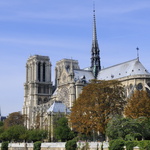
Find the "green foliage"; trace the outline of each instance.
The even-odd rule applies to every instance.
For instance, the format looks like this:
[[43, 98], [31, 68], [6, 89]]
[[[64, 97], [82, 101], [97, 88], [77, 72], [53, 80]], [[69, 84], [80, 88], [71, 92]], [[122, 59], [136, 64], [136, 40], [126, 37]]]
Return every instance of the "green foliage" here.
[[124, 140], [120, 139], [115, 139], [117, 140], [113, 140], [109, 142], [109, 150], [124, 150]]
[[66, 142], [65, 146], [66, 150], [76, 150], [77, 146], [76, 140], [72, 139], [74, 140], [70, 140]]
[[[90, 149], [89, 144], [88, 142], [79, 142], [78, 145], [77, 149], [80, 150], [86, 150]], [[97, 149], [98, 149], [98, 148], [97, 147]]]
[[104, 150], [103, 145], [103, 141], [101, 145], [101, 150]]
[[133, 150], [134, 147], [138, 145], [138, 141], [126, 141], [125, 143], [126, 147], [126, 150]]
[[145, 141], [139, 141], [138, 145], [140, 149], [141, 150], [150, 150], [150, 141], [149, 141], [143, 140]]
[[4, 131], [4, 127], [2, 126], [0, 126], [0, 136]]
[[141, 127], [143, 139], [148, 140], [150, 140], [150, 119], [149, 118], [141, 117], [138, 119], [140, 121], [142, 128]]
[[89, 143], [87, 142], [85, 142], [85, 145], [80, 149], [83, 150], [88, 150], [89, 148]]
[[7, 141], [3, 142], [2, 141], [1, 150], [8, 150], [8, 146], [9, 142]]
[[21, 141], [20, 136], [26, 132], [26, 130], [24, 126], [20, 125], [15, 125], [11, 127], [7, 130], [8, 135], [10, 139], [11, 140], [18, 141], [19, 140], [20, 142], [20, 139]]
[[42, 141], [47, 138], [48, 132], [45, 130], [27, 130], [24, 126], [20, 125], [15, 125], [13, 126], [8, 128], [0, 134], [0, 140], [3, 141], [14, 141], [16, 142], [25, 141], [23, 140], [28, 141], [34, 141], [32, 142], [38, 141]]
[[106, 134], [109, 138], [111, 140], [115, 139], [120, 138], [128, 140], [133, 140], [137, 138], [141, 138], [142, 136], [141, 137], [142, 133], [142, 129], [143, 131], [141, 124], [137, 119], [125, 118], [121, 116], [117, 116], [112, 119], [111, 119], [107, 125], [106, 132]]
[[4, 122], [2, 121], [0, 121], [0, 127], [4, 125]]
[[26, 130], [24, 126], [20, 125], [15, 125], [11, 127], [10, 127], [7, 129], [1, 134], [0, 135], [0, 139], [4, 141], [9, 141], [13, 140], [14, 141], [20, 141], [24, 140], [20, 138], [21, 136], [21, 135], [25, 134]]
[[72, 131], [71, 130], [68, 126], [68, 122], [67, 118], [63, 117], [59, 119], [56, 123], [56, 125], [54, 129], [54, 133], [55, 137], [57, 140], [61, 140], [62, 142], [73, 139], [75, 136], [74, 132]]
[[38, 129], [34, 130], [28, 130], [27, 132], [28, 140], [31, 141], [35, 142], [36, 141], [42, 141], [47, 138], [48, 132], [45, 130], [41, 130]]
[[40, 141], [38, 141], [34, 143], [34, 147], [33, 150], [40, 150], [41, 148], [41, 143], [43, 142]]
[[4, 125], [3, 127], [4, 124], [1, 120], [0, 123], [0, 142], [2, 140], [1, 136], [4, 131]]
[[6, 132], [4, 132], [0, 134], [0, 140], [3, 141], [8, 141], [9, 140], [8, 135], [8, 133]]

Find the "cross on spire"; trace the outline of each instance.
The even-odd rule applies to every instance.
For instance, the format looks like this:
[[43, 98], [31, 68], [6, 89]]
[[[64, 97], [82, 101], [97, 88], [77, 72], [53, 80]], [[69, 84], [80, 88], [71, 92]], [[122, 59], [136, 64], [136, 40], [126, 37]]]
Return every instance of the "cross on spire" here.
[[138, 47], [136, 48], [137, 52], [137, 58], [139, 58], [139, 48]]

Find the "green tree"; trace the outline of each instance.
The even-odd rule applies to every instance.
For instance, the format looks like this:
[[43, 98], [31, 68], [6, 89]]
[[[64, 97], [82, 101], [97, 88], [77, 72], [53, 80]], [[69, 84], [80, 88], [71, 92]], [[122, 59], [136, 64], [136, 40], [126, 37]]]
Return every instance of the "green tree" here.
[[110, 118], [117, 114], [121, 114], [124, 108], [125, 102], [126, 104], [124, 93], [124, 89], [120, 82], [115, 80], [108, 81], [92, 80], [88, 85], [84, 87], [82, 92], [79, 96], [79, 97], [75, 102], [71, 110], [70, 121], [72, 124], [73, 129], [78, 132], [86, 134], [87, 135], [92, 133], [90, 132], [96, 133], [100, 133], [105, 134], [105, 128]]
[[150, 118], [143, 117], [139, 117], [141, 118], [138, 118], [138, 120], [141, 125], [141, 126], [140, 130], [142, 135], [142, 138], [146, 140], [150, 140]]
[[42, 141], [47, 138], [48, 134], [48, 131], [40, 129], [36, 129], [32, 130], [28, 130], [27, 135], [29, 141], [33, 141], [34, 142], [38, 141]]
[[41, 141], [38, 141], [34, 143], [34, 147], [33, 150], [41, 150]]
[[2, 121], [0, 121], [0, 127], [4, 125], [4, 122]]
[[124, 140], [120, 139], [115, 139], [117, 140], [113, 140], [109, 142], [109, 150], [124, 150], [124, 143], [125, 145]]
[[127, 100], [127, 104], [125, 108], [124, 115], [125, 113], [126, 117], [135, 118], [133, 119], [137, 118], [142, 117], [150, 118], [150, 98], [147, 92], [145, 91], [135, 91], [131, 97]]
[[0, 134], [4, 132], [4, 126], [0, 126]]
[[108, 139], [112, 140], [120, 138], [128, 140], [134, 140], [134, 139], [142, 137], [142, 124], [137, 119], [125, 118], [121, 116], [117, 116], [115, 117], [108, 122], [106, 130], [106, 135], [110, 138]]
[[66, 150], [76, 150], [77, 149], [77, 145], [76, 140], [72, 139], [74, 140], [70, 140], [66, 142], [65, 146]]
[[8, 133], [6, 132], [2, 132], [0, 135], [0, 141], [8, 141]]
[[73, 131], [72, 132], [68, 125], [68, 119], [65, 117], [63, 117], [59, 119], [56, 123], [56, 125], [54, 129], [54, 134], [57, 140], [61, 140], [62, 142], [73, 139], [75, 135]]
[[8, 143], [9, 145], [8, 141], [4, 141], [6, 142], [2, 142], [1, 149], [2, 150], [8, 150]]
[[11, 127], [10, 127], [3, 132], [0, 137], [0, 138], [5, 141], [9, 140], [7, 141], [13, 141], [11, 140], [16, 141], [21, 141], [24, 139], [21, 139], [21, 137], [24, 133], [25, 135], [26, 130], [24, 126], [20, 125], [15, 125]]
[[5, 129], [6, 129], [12, 126], [17, 125], [24, 125], [24, 117], [25, 119], [24, 115], [23, 115], [19, 112], [14, 112], [10, 114], [9, 115], [5, 121], [4, 124]]

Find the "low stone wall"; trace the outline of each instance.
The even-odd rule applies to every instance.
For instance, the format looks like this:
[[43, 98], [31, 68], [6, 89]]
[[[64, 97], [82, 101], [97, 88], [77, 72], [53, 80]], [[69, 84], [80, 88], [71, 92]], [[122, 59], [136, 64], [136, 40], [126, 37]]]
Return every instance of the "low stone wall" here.
[[8, 150], [33, 150], [33, 143], [9, 143], [8, 148]]
[[42, 143], [41, 146], [41, 150], [65, 150], [65, 142], [58, 142], [54, 143]]
[[[89, 150], [94, 150], [98, 149], [101, 150], [101, 146], [103, 145], [103, 150], [108, 150], [109, 144], [108, 142], [102, 142], [104, 143], [100, 142], [89, 142], [87, 143], [89, 148], [91, 149]], [[78, 142], [77, 145], [78, 145], [78, 149], [80, 149], [87, 144], [85, 143], [87, 142]]]
[[[54, 143], [42, 143], [41, 146], [41, 150], [65, 150], [65, 142], [58, 142]], [[33, 150], [33, 145], [34, 147], [33, 143], [9, 143], [8, 148], [9, 146], [8, 150]], [[91, 147], [87, 150], [97, 150], [95, 149], [101, 150], [101, 147], [102, 143], [100, 142], [88, 142], [88, 146]], [[109, 150], [108, 147], [109, 147], [109, 143], [107, 142], [103, 142], [103, 150]], [[78, 146], [78, 150], [80, 150], [85, 144], [86, 146], [86, 142], [79, 142], [77, 144]], [[134, 150], [139, 150], [139, 148], [137, 147], [135, 147]], [[0, 144], [0, 150], [1, 148], [1, 142]]]

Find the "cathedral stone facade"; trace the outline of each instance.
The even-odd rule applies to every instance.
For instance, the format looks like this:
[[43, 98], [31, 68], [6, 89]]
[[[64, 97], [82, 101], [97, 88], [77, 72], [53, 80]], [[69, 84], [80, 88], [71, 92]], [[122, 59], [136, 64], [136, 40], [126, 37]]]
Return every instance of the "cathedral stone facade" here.
[[70, 112], [69, 110], [72, 106], [74, 101], [78, 98], [79, 94], [82, 92], [82, 88], [88, 84], [90, 80], [94, 79], [103, 80], [113, 80], [115, 79], [121, 81], [125, 88], [126, 96], [127, 98], [132, 94], [135, 89], [140, 90], [145, 90], [150, 91], [150, 74], [146, 68], [142, 65], [138, 57], [135, 59], [112, 66], [107, 68], [101, 69], [100, 60], [100, 52], [97, 37], [96, 28], [96, 24], [95, 11], [93, 11], [93, 35], [91, 53], [91, 66], [84, 69], [80, 69], [79, 64], [77, 60], [67, 59], [62, 59], [56, 63], [55, 72], [55, 83], [53, 86], [51, 79], [51, 64], [50, 60], [48, 56], [42, 56], [38, 55], [32, 56], [27, 60], [26, 69], [26, 81], [24, 85], [25, 92], [23, 108], [22, 112], [26, 115], [26, 120], [25, 124], [28, 129], [37, 128], [42, 128], [47, 129], [52, 132], [52, 126], [53, 118], [54, 114], [58, 113], [62, 113], [66, 114]]

